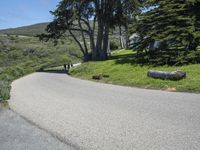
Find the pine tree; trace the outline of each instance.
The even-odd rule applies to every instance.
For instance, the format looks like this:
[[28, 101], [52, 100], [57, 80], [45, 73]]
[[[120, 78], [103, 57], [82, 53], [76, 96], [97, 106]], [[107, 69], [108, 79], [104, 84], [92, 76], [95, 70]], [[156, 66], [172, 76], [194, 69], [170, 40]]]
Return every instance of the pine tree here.
[[[187, 59], [185, 56], [191, 52], [196, 50], [200, 42], [200, 0], [160, 0], [155, 3], [155, 8], [142, 14], [139, 19], [135, 27], [135, 31], [141, 36], [141, 40], [137, 49], [139, 58], [147, 58], [146, 61], [151, 61], [162, 64], [172, 64], [179, 63], [179, 61], [185, 61], [177, 57], [181, 55], [183, 59]], [[160, 41], [156, 48], [151, 48], [155, 41]]]

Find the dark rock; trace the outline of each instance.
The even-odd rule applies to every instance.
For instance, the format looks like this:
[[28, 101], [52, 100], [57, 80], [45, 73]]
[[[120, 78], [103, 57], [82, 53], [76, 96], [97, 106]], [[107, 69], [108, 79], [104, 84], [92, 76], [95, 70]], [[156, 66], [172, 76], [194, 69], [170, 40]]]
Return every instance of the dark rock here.
[[91, 78], [95, 80], [99, 80], [103, 79], [103, 75], [95, 75]]

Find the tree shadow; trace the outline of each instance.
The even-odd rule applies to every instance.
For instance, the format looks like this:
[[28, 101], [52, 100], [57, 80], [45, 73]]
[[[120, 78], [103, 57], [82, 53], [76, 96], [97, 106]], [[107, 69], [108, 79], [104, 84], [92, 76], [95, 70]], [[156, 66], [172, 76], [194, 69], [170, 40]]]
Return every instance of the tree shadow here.
[[149, 67], [154, 67], [161, 66], [160, 64], [152, 63], [151, 64], [147, 58], [146, 59], [144, 55], [142, 56], [141, 56], [136, 53], [132, 53], [134, 54], [124, 54], [114, 55], [109, 57], [109, 60], [114, 60], [115, 64], [119, 64], [123, 65], [124, 64], [129, 64], [134, 66]]
[[110, 56], [109, 60], [114, 60], [116, 64], [124, 64], [139, 65], [143, 65], [145, 64], [140, 64], [138, 63], [136, 58], [136, 54], [120, 54], [122, 55], [118, 55]]
[[38, 70], [37, 72], [47, 73], [60, 74], [69, 74], [68, 70]]

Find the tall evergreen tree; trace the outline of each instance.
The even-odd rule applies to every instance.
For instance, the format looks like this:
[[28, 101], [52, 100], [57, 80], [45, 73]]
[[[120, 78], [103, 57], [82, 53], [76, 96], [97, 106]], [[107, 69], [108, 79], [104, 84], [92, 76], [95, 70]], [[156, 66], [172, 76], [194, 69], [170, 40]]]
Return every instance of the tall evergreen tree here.
[[[140, 16], [137, 24], [134, 29], [140, 35], [141, 39], [137, 50], [140, 57], [144, 57], [148, 58], [148, 61], [154, 60], [157, 61], [161, 61], [161, 63], [176, 63], [175, 59], [179, 54], [179, 50], [185, 54], [189, 53], [192, 51], [196, 50], [200, 42], [200, 0], [160, 0], [158, 1], [154, 1], [154, 8], [144, 13]], [[155, 48], [151, 45], [155, 45], [155, 41], [159, 42]], [[166, 55], [166, 59], [162, 59], [165, 57]]]

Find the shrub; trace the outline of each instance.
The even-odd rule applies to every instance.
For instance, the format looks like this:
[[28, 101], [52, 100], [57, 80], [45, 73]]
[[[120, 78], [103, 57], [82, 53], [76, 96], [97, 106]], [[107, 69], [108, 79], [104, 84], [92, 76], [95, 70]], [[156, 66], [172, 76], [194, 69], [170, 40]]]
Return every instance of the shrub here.
[[11, 90], [10, 82], [6, 81], [0, 80], [0, 101], [6, 100], [10, 98], [10, 88]]
[[119, 46], [117, 42], [115, 41], [111, 41], [110, 44], [110, 50], [115, 50], [119, 48]]

